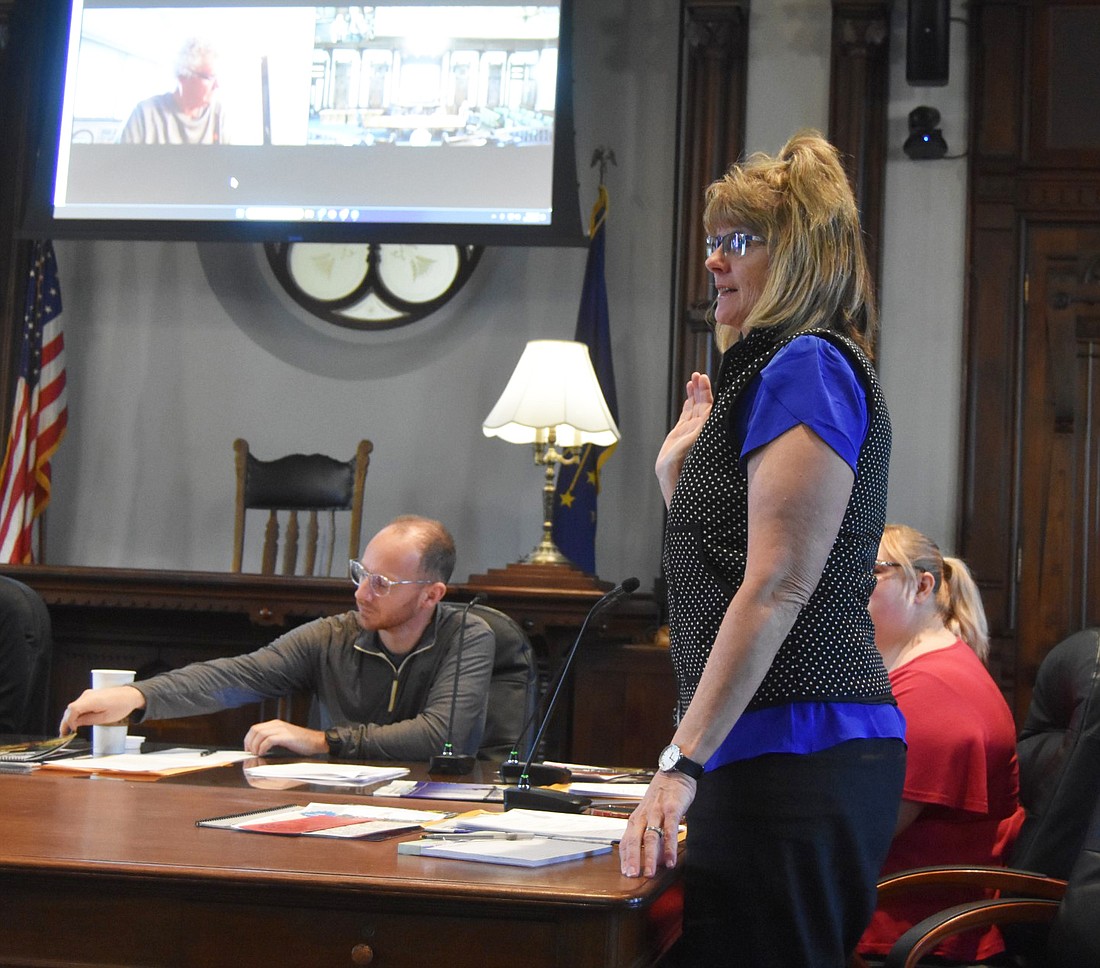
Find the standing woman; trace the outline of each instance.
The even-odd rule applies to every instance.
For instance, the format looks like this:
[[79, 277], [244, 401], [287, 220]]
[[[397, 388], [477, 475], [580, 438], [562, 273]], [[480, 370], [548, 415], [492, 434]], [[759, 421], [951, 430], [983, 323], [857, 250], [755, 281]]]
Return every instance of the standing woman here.
[[870, 361], [876, 318], [856, 205], [835, 149], [814, 131], [794, 136], [776, 157], [754, 155], [708, 188], [704, 216], [711, 272], [719, 295], [713, 309], [717, 345], [724, 355], [713, 393], [708, 376], [693, 373], [679, 420], [663, 444], [655, 467], [668, 508], [664, 555], [670, 613], [671, 653], [679, 688], [678, 726], [619, 849], [624, 875], [646, 876], [677, 862], [676, 827], [687, 814], [689, 831], [684, 864], [684, 924], [677, 964], [714, 968], [725, 965], [843, 968], [875, 908], [875, 883], [894, 830], [904, 772], [904, 729], [874, 637], [867, 605], [874, 584], [873, 567], [885, 520], [890, 438], [890, 419]]

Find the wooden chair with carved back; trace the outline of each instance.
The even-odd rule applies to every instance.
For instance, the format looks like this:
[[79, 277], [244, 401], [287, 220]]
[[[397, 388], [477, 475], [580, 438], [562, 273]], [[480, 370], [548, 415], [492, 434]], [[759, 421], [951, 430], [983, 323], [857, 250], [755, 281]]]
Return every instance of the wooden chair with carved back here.
[[[348, 558], [358, 558], [361, 553], [362, 512], [365, 482], [373, 446], [370, 440], [361, 440], [352, 459], [343, 461], [320, 454], [293, 454], [270, 460], [260, 460], [251, 453], [247, 441], [238, 438], [234, 443], [236, 471], [236, 499], [232, 571], [243, 571], [246, 515], [249, 510], [267, 511], [260, 568], [260, 574], [274, 575], [280, 559], [279, 575], [331, 576], [337, 537], [336, 512], [350, 512]], [[305, 517], [304, 537], [299, 519], [300, 515]]]

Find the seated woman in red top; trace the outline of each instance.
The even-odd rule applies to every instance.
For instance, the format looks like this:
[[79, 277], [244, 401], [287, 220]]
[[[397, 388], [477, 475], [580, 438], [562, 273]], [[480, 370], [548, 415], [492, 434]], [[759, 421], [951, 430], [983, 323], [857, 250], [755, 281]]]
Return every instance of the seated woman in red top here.
[[[1006, 701], [984, 665], [989, 648], [986, 619], [977, 588], [964, 562], [943, 555], [931, 540], [908, 526], [887, 524], [875, 566], [877, 584], [869, 603], [877, 647], [884, 659], [896, 700], [906, 719], [908, 751], [905, 782], [897, 826], [883, 873], [936, 864], [1004, 864], [1024, 817], [1019, 803], [1015, 723]], [[974, 897], [946, 892], [940, 896], [879, 907], [858, 948], [861, 954], [882, 955], [906, 929], [930, 914]], [[949, 939], [934, 952], [939, 957], [968, 963], [987, 958], [1004, 949], [998, 932], [993, 928]]]

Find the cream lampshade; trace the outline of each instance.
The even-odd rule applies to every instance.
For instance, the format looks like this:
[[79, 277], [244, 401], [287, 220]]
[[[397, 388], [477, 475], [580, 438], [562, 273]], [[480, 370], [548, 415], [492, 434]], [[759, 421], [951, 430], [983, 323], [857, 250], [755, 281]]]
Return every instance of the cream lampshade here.
[[588, 444], [608, 446], [620, 439], [620, 433], [603, 397], [586, 345], [580, 342], [559, 340], [536, 340], [528, 343], [505, 389], [483, 424], [485, 436], [496, 436], [514, 444], [533, 444], [535, 464], [545, 466], [543, 493], [543, 537], [539, 545], [523, 560], [529, 563], [548, 564], [569, 563], [553, 542], [552, 529], [555, 464], [578, 463], [580, 454], [569, 452]]

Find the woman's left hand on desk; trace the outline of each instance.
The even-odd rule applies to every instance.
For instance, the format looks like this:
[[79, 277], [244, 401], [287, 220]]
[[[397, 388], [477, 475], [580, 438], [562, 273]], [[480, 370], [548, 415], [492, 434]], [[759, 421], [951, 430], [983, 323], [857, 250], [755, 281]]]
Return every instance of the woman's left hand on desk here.
[[678, 835], [681, 821], [694, 798], [696, 790], [696, 781], [682, 773], [657, 773], [651, 782], [644, 798], [629, 819], [626, 832], [619, 846], [620, 867], [624, 877], [653, 876], [659, 866], [674, 867], [677, 861]]

